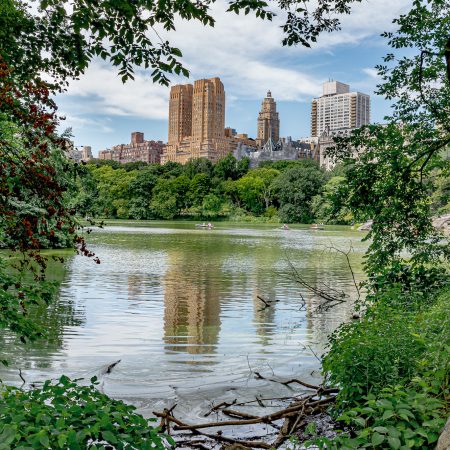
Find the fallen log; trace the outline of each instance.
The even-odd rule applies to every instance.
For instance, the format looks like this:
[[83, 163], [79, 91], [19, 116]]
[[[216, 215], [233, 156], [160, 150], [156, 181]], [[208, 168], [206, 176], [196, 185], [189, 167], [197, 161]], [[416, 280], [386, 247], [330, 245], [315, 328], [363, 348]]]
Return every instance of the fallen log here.
[[[253, 448], [271, 449], [272, 446], [262, 441], [252, 441], [235, 439], [223, 436], [220, 434], [215, 435], [199, 431], [196, 429], [192, 429], [193, 432], [217, 441], [239, 444]], [[172, 415], [171, 415], [166, 412], [162, 413], [154, 412], [152, 413], [156, 416], [166, 420], [167, 421], [171, 421], [178, 425], [179, 429], [182, 427], [192, 427], [185, 424], [181, 421], [177, 419]]]
[[[290, 436], [307, 424], [307, 417], [324, 411], [327, 405], [335, 401], [336, 395], [330, 395], [324, 398], [324, 392], [331, 394], [336, 393], [336, 389], [332, 389], [316, 386], [316, 392], [299, 398], [291, 397], [295, 402], [287, 407], [269, 414], [259, 416], [229, 408], [232, 405], [239, 405], [235, 400], [231, 403], [223, 402], [211, 409], [210, 413], [214, 410], [218, 411], [221, 410], [225, 414], [238, 420], [228, 420], [196, 424], [187, 424], [174, 417], [172, 413], [174, 408], [166, 409], [161, 413], [156, 412], [152, 413], [157, 417], [161, 418], [161, 422], [160, 426], [170, 431], [169, 423], [174, 422], [173, 430], [178, 431], [188, 431], [196, 435], [200, 435], [219, 442], [225, 442], [255, 448], [271, 449], [279, 446]], [[223, 436], [221, 429], [215, 434], [202, 431], [203, 429], [233, 426], [240, 426], [253, 425], [256, 424], [265, 424], [278, 430], [278, 435], [274, 442], [270, 444], [260, 440], [256, 441], [235, 439]], [[285, 419], [282, 426], [274, 422]], [[244, 402], [240, 405], [248, 404], [250, 402]]]

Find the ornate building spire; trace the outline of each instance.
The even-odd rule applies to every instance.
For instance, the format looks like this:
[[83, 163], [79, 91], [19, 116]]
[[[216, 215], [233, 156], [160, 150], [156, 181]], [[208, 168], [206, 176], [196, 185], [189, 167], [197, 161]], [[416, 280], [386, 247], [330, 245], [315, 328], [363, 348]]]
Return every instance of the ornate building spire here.
[[256, 141], [257, 141], [258, 146], [263, 147], [270, 138], [274, 142], [278, 142], [279, 138], [279, 129], [280, 125], [279, 118], [276, 108], [276, 103], [272, 97], [271, 91], [269, 90], [266, 97], [262, 103], [261, 110], [258, 116], [258, 132]]

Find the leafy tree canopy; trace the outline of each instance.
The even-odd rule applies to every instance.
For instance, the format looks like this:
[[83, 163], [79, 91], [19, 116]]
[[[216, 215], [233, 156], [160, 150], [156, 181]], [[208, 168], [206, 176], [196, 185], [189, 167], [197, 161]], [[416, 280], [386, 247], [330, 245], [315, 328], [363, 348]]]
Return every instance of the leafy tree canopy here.
[[[366, 261], [366, 267], [377, 288], [395, 280], [407, 289], [421, 289], [443, 283], [442, 262], [448, 258], [450, 253], [449, 244], [432, 226], [429, 193], [435, 191], [440, 178], [449, 176], [450, 160], [445, 158], [445, 149], [450, 145], [450, 81], [447, 77], [446, 58], [448, 35], [448, 2], [437, 0], [432, 1], [416, 0], [411, 10], [394, 21], [398, 27], [397, 31], [384, 34], [393, 50], [384, 59], [384, 64], [377, 66], [383, 81], [378, 88], [379, 94], [395, 101], [391, 115], [386, 118], [387, 125], [370, 125], [355, 131], [349, 139], [339, 139], [336, 149], [329, 152], [335, 158], [349, 162], [349, 167], [346, 173], [348, 180], [348, 190], [341, 190], [353, 215], [360, 220], [373, 219], [372, 230], [367, 237], [372, 239]], [[405, 261], [405, 251], [411, 257]]]
[[[49, 74], [61, 89], [68, 79], [82, 75], [94, 57], [98, 57], [109, 62], [117, 68], [122, 80], [132, 79], [136, 65], [152, 71], [153, 81], [168, 85], [169, 81], [167, 74], [173, 73], [187, 76], [188, 72], [180, 62], [181, 50], [170, 45], [169, 41], [162, 39], [158, 32], [164, 31], [168, 36], [175, 31], [176, 18], [199, 21], [206, 26], [214, 26], [215, 20], [210, 10], [214, 1], [202, 0], [194, 2], [173, 2], [166, 0], [155, 2], [144, 0], [39, 0], [35, 2], [24, 0], [2, 0], [0, 7], [0, 57], [14, 69], [17, 77], [25, 80], [42, 72]], [[285, 36], [281, 44], [310, 46], [322, 32], [331, 32], [340, 28], [339, 15], [350, 13], [352, 5], [362, 0], [319, 0], [315, 2], [292, 0], [276, 0], [271, 3], [261, 0], [229, 0], [228, 11], [238, 14], [254, 12], [258, 18], [271, 20], [277, 10], [287, 17], [283, 29]]]

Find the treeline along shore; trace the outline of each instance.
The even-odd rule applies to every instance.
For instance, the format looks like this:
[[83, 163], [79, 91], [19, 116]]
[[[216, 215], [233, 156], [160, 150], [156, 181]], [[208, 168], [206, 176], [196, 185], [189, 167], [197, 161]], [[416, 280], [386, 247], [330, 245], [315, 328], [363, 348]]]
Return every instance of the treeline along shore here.
[[[347, 169], [342, 165], [337, 165], [332, 171], [325, 171], [315, 160], [265, 162], [259, 168], [249, 168], [249, 159], [236, 160], [231, 154], [214, 164], [203, 158], [190, 160], [186, 165], [171, 162], [162, 165], [139, 162], [123, 164], [106, 160], [93, 160], [81, 167], [76, 189], [71, 192], [71, 204], [82, 217], [92, 217], [142, 220], [155, 219], [224, 219], [244, 221], [260, 221], [294, 223], [311, 223], [316, 222], [340, 225], [354, 224], [355, 218], [346, 204]], [[449, 182], [439, 184], [437, 191], [429, 192], [433, 211], [437, 214], [450, 211]]]

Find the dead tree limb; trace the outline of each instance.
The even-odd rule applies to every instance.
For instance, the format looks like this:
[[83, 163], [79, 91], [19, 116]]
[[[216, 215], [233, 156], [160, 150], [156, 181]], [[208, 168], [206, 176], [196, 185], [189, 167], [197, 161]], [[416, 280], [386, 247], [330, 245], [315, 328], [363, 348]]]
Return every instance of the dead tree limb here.
[[[172, 428], [177, 431], [188, 431], [195, 435], [200, 435], [214, 441], [240, 444], [252, 448], [258, 448], [269, 449], [276, 448], [284, 442], [288, 436], [306, 425], [306, 417], [312, 415], [322, 412], [326, 409], [329, 404], [335, 401], [336, 397], [332, 394], [324, 398], [324, 393], [330, 394], [335, 393], [336, 389], [329, 389], [304, 383], [313, 388], [317, 388], [315, 393], [309, 394], [299, 398], [295, 398], [295, 402], [283, 409], [262, 416], [258, 416], [228, 408], [222, 409], [224, 413], [232, 417], [238, 417], [240, 420], [231, 420], [197, 424], [186, 424], [173, 416], [174, 405], [171, 409], [165, 409], [162, 413], [154, 412], [155, 416], [161, 418], [161, 426], [164, 430], [169, 429], [170, 421], [176, 425]], [[278, 435], [274, 442], [270, 444], [261, 440], [257, 441], [235, 439], [223, 436], [221, 429], [215, 434], [201, 431], [206, 428], [219, 428], [230, 426], [245, 426], [254, 424], [265, 424], [278, 430]], [[217, 410], [224, 406], [227, 402], [223, 402], [216, 406]], [[281, 426], [275, 422], [284, 419], [284, 424]], [[297, 382], [301, 380], [287, 380], [290, 382]], [[243, 402], [244, 405], [250, 402]], [[232, 404], [237, 404], [235, 400]]]
[[295, 383], [299, 384], [309, 389], [312, 389], [317, 391], [321, 389], [321, 387], [304, 382], [298, 379], [293, 379], [285, 381], [275, 379], [271, 378], [267, 378], [263, 376], [258, 372], [254, 372], [257, 379], [263, 379], [269, 381], [276, 382], [284, 385], [288, 385], [294, 383]]
[[21, 369], [19, 367], [18, 371], [19, 369], [19, 375], [21, 379], [23, 382], [22, 387], [26, 382], [26, 381], [23, 376], [22, 373]]
[[355, 277], [355, 274], [352, 267], [349, 257], [353, 250], [353, 246], [352, 245], [350, 241], [348, 252], [338, 248], [331, 244], [329, 248], [330, 249], [339, 253], [343, 255], [346, 259], [347, 265], [351, 274], [354, 286], [356, 290], [358, 298], [356, 299], [359, 301], [361, 297], [361, 294], [360, 289]]
[[[273, 447], [265, 442], [259, 441], [249, 441], [230, 438], [217, 434], [215, 435], [198, 431], [197, 429], [193, 429], [189, 431], [193, 432], [217, 441], [221, 441], [231, 443], [236, 443], [253, 448], [271, 449]], [[159, 413], [157, 412], [152, 412], [156, 417], [165, 418], [166, 420], [174, 422], [178, 427], [178, 429], [182, 429], [182, 427], [190, 427], [174, 417], [173, 415], [168, 414], [168, 412]]]

